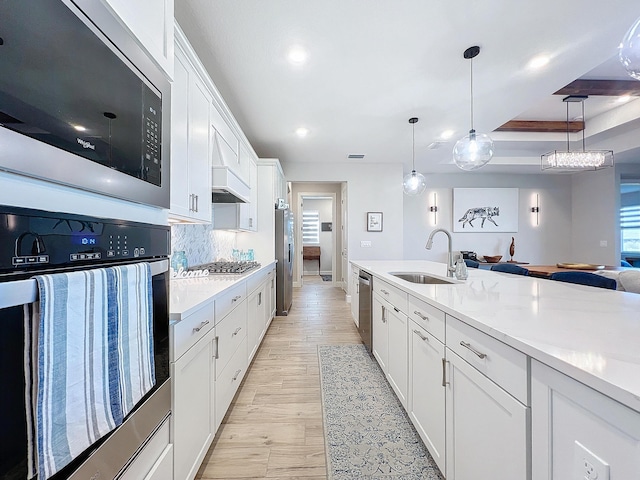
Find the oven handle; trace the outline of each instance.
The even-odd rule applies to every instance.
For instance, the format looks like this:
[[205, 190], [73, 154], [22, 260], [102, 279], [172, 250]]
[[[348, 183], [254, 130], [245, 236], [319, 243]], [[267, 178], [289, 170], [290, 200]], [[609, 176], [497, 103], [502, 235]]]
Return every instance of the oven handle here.
[[[27, 279], [9, 282], [0, 283], [0, 309], [8, 308], [32, 303], [38, 300], [38, 296], [37, 283], [35, 279]], [[150, 262], [151, 275], [154, 276], [168, 271], [169, 263], [167, 259], [158, 261]]]

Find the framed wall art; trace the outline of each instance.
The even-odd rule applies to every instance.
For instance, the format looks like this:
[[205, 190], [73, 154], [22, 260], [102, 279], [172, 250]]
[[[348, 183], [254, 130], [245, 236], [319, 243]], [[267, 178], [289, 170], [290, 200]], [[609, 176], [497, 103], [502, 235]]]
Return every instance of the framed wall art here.
[[367, 212], [367, 232], [382, 232], [383, 228], [383, 216], [382, 212]]
[[453, 188], [453, 232], [518, 232], [518, 188]]

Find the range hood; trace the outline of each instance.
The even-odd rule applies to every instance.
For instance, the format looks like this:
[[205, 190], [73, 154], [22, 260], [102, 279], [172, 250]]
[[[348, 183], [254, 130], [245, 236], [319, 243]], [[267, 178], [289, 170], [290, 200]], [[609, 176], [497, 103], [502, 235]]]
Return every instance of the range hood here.
[[212, 169], [212, 203], [249, 203], [250, 187], [231, 170], [227, 167], [221, 166], [214, 166]]

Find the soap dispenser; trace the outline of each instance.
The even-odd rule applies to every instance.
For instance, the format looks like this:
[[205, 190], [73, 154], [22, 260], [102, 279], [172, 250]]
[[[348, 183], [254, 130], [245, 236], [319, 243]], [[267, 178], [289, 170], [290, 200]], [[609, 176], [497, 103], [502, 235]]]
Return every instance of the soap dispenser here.
[[462, 253], [460, 253], [455, 265], [455, 275], [456, 279], [461, 280], [466, 280], [468, 277], [468, 270], [465, 261], [464, 261]]

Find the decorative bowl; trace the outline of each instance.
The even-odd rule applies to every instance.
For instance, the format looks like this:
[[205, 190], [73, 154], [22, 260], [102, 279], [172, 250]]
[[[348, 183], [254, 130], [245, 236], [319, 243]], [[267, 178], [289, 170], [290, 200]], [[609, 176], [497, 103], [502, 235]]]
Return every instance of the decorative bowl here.
[[483, 257], [486, 262], [489, 263], [496, 263], [500, 261], [502, 257], [502, 255], [490, 256], [484, 255]]

